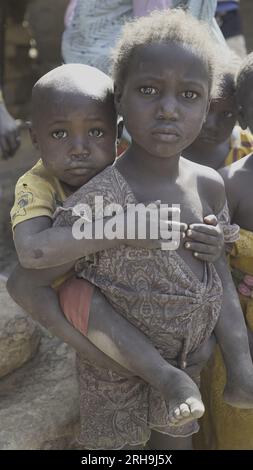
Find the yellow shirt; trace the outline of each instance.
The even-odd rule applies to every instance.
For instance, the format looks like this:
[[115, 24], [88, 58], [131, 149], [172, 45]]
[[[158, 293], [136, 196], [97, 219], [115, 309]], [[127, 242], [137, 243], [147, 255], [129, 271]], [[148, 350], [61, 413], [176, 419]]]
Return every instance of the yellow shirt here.
[[230, 140], [230, 150], [228, 154], [224, 163], [224, 166], [227, 166], [253, 152], [253, 136], [250, 131], [246, 130], [242, 130], [239, 126], [235, 126], [232, 133]]
[[[14, 204], [11, 210], [11, 216], [12, 228], [14, 229], [16, 225], [27, 220], [42, 216], [47, 216], [52, 219], [57, 206], [62, 205], [66, 198], [67, 197], [60, 182], [56, 177], [52, 176], [44, 166], [42, 160], [39, 160], [34, 167], [21, 176], [17, 182], [15, 190], [15, 199]], [[74, 273], [72, 271], [60, 277], [53, 283], [53, 287], [57, 288]]]
[[17, 182], [15, 190], [15, 201], [11, 213], [11, 220], [13, 229], [17, 224], [30, 219], [41, 216], [47, 216], [52, 219], [57, 206], [62, 205], [66, 198], [67, 197], [60, 182], [56, 177], [52, 176], [44, 166], [41, 160], [39, 160], [34, 167], [21, 176]]

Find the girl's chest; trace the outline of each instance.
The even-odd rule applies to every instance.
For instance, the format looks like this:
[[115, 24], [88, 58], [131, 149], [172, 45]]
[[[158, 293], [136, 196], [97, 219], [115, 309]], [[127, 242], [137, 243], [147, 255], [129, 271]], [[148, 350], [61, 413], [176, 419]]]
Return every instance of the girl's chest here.
[[[214, 212], [205, 198], [201, 198], [195, 186], [193, 185], [186, 188], [175, 188], [172, 190], [160, 188], [153, 188], [152, 197], [148, 189], [136, 192], [134, 197], [138, 198], [138, 202], [142, 202], [145, 203], [158, 200], [169, 208], [176, 204], [180, 209], [180, 214], [179, 218], [173, 217], [176, 222], [186, 223], [189, 227], [190, 224], [202, 223], [205, 216]], [[187, 236], [185, 238], [181, 238], [179, 247], [177, 249], [177, 253], [200, 281], [203, 281], [204, 268], [204, 264], [194, 257], [193, 252], [186, 248], [184, 244], [188, 241]], [[167, 219], [171, 220], [170, 215]]]
[[213, 208], [210, 207], [210, 202], [204, 197], [199, 194], [196, 187], [190, 185], [186, 188], [173, 188], [173, 190], [166, 188], [152, 188], [152, 195], [148, 188], [136, 191], [135, 196], [138, 202], [146, 203], [156, 201], [161, 201], [165, 208], [167, 204], [169, 209], [174, 206], [179, 207], [180, 211], [180, 221], [187, 224], [202, 223], [205, 216], [213, 213]]

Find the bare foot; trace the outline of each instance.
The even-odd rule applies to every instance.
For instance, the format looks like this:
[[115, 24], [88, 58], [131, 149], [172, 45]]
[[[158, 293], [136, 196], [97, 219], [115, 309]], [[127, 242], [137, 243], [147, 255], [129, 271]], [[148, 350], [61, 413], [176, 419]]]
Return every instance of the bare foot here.
[[169, 423], [176, 426], [180, 426], [199, 418], [203, 415], [205, 410], [198, 387], [186, 373], [174, 367], [170, 371], [165, 392], [165, 396], [169, 417]]

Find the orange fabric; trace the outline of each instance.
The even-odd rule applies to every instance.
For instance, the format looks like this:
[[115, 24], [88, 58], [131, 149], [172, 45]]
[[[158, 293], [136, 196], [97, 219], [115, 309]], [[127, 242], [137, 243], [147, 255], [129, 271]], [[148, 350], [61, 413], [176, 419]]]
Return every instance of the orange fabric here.
[[87, 333], [89, 317], [90, 306], [94, 288], [94, 286], [84, 279], [80, 279], [73, 277], [72, 278], [63, 283], [60, 287], [58, 293], [61, 308], [69, 322], [78, 330], [85, 336]]

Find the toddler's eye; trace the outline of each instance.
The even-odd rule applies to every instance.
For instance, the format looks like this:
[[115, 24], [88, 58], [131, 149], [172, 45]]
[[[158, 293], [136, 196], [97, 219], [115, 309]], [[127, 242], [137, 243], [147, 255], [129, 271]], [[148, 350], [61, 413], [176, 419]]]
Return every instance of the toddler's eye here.
[[156, 88], [149, 86], [142, 86], [144, 87], [140, 87], [139, 90], [142, 94], [147, 95], [154, 95], [158, 93], [158, 92], [157, 88]]
[[59, 139], [64, 139], [66, 138], [68, 134], [67, 135], [67, 131], [63, 130], [57, 130], [52, 132], [52, 136], [54, 139], [61, 140]]
[[183, 92], [182, 95], [185, 98], [189, 100], [195, 100], [197, 97], [198, 96], [196, 92], [188, 90], [188, 91]]
[[233, 117], [233, 113], [230, 111], [224, 111], [223, 116], [226, 118], [232, 118]]
[[88, 134], [89, 136], [94, 137], [102, 137], [104, 134], [103, 130], [102, 130], [98, 128], [93, 128], [95, 129], [91, 129]]

